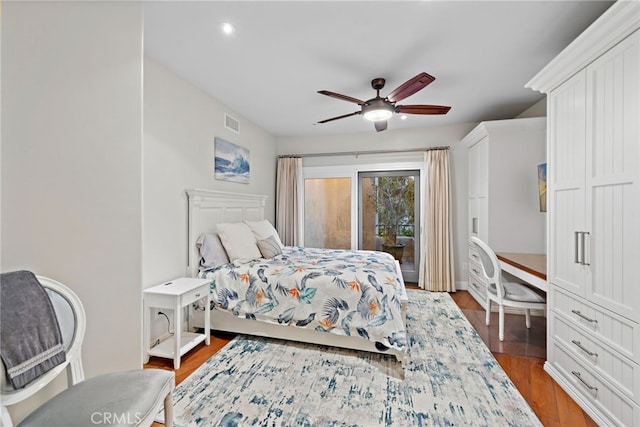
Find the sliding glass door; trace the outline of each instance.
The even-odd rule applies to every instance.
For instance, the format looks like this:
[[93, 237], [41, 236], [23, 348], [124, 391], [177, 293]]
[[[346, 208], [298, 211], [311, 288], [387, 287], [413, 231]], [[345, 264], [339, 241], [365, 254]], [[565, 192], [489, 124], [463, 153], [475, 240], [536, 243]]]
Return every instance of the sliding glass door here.
[[387, 163], [368, 163], [349, 165], [307, 166], [303, 168], [300, 221], [302, 225], [302, 245], [308, 247], [334, 249], [355, 249], [385, 251], [391, 253], [400, 263], [405, 282], [417, 283], [420, 254], [420, 191], [423, 162], [386, 158]]
[[417, 282], [420, 252], [419, 208], [420, 204], [419, 196], [420, 170], [411, 170], [409, 171], [391, 171], [359, 172], [358, 179], [359, 207], [358, 249], [383, 251], [390, 253], [400, 264], [404, 279], [409, 282]]

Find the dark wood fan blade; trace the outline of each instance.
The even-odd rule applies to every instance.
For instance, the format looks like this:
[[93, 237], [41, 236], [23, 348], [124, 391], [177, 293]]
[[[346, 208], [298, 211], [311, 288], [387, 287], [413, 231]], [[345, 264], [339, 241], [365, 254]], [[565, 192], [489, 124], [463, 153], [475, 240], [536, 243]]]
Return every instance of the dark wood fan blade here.
[[412, 78], [401, 85], [391, 92], [386, 98], [393, 103], [397, 102], [410, 96], [418, 91], [422, 89], [435, 80], [435, 77], [423, 72]]
[[328, 122], [344, 118], [359, 114], [361, 113], [361, 111], [358, 111], [351, 113], [340, 116], [335, 117], [327, 119], [317, 122], [319, 124]]
[[449, 106], [425, 105], [400, 105], [395, 107], [395, 111], [398, 113], [413, 114], [432, 115], [445, 114], [452, 108]]
[[383, 131], [387, 129], [387, 126], [388, 124], [386, 120], [382, 121], [378, 121], [374, 122], [374, 125], [377, 132]]
[[321, 94], [346, 101], [355, 103], [359, 105], [363, 105], [364, 101], [348, 96], [333, 92], [324, 90], [318, 91], [318, 93]]

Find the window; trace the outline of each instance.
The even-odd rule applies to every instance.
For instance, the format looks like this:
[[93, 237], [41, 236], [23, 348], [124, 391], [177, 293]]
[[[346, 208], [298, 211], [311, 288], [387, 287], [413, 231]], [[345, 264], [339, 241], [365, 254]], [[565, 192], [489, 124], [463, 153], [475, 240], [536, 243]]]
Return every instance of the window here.
[[351, 249], [351, 178], [310, 178], [304, 180], [304, 210], [305, 214], [304, 221], [304, 246], [309, 247], [343, 249]]

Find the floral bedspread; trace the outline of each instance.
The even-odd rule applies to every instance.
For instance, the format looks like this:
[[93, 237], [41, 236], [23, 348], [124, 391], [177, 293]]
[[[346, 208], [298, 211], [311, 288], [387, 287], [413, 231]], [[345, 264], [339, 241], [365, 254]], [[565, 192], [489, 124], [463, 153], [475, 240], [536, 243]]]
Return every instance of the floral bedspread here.
[[406, 334], [400, 299], [400, 282], [397, 276], [394, 259], [391, 255], [381, 252], [319, 249], [296, 247], [285, 247], [282, 254], [272, 259], [257, 259], [244, 263], [230, 263], [202, 273], [200, 277], [213, 278], [211, 285], [212, 298], [215, 309], [222, 309], [239, 317], [298, 327], [310, 328], [320, 331], [342, 335], [357, 336], [375, 342], [379, 349], [392, 348], [403, 351], [406, 345]]

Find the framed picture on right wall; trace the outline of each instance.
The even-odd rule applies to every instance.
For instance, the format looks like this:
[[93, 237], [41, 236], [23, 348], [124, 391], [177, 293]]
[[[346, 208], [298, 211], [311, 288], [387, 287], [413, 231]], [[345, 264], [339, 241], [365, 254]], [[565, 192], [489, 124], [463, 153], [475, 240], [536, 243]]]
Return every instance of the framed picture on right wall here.
[[537, 166], [538, 174], [539, 203], [540, 212], [547, 212], [547, 163], [543, 163]]

